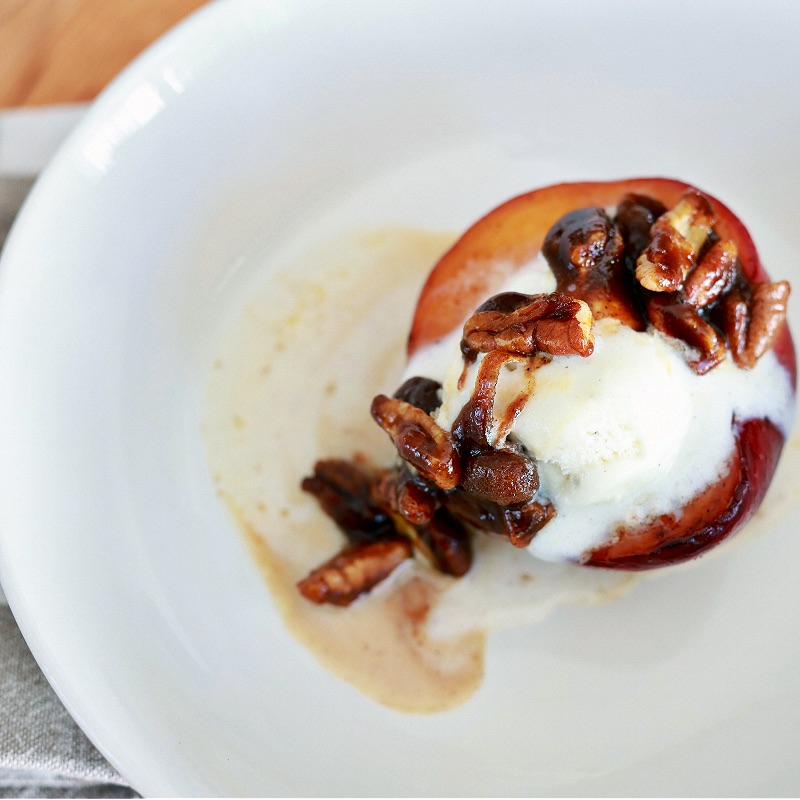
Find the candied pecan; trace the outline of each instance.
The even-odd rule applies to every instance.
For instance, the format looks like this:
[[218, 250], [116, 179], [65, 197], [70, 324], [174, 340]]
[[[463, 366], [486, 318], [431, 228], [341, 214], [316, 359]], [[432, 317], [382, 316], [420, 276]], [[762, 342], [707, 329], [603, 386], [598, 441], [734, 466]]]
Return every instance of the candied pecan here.
[[683, 286], [683, 296], [686, 303], [699, 308], [711, 305], [730, 289], [736, 279], [738, 271], [738, 250], [735, 243], [730, 240], [718, 240], [710, 248], [702, 257], [699, 263], [690, 273]]
[[470, 536], [463, 524], [454, 517], [446, 508], [440, 507], [428, 524], [418, 527], [415, 544], [439, 571], [454, 576], [464, 576], [471, 566], [473, 554]]
[[557, 291], [568, 294], [587, 303], [595, 319], [615, 318], [636, 330], [644, 330], [646, 326], [635, 296], [633, 282], [625, 266], [623, 256], [625, 244], [617, 228], [602, 208], [591, 207], [571, 212], [563, 216], [552, 226], [545, 239], [542, 250], [557, 281]]
[[714, 316], [726, 336], [731, 353], [735, 363], [739, 366], [743, 366], [741, 362], [743, 353], [746, 347], [749, 322], [749, 310], [748, 306], [749, 290], [745, 283], [735, 285], [732, 290], [722, 298]]
[[376, 422], [390, 435], [401, 457], [417, 469], [421, 476], [436, 484], [441, 490], [453, 489], [459, 483], [461, 474], [460, 459], [450, 434], [439, 426], [429, 414], [405, 401], [378, 395], [372, 402], [371, 413]]
[[771, 347], [781, 327], [785, 322], [790, 285], [785, 281], [774, 283], [754, 284], [748, 287], [740, 284], [724, 297], [720, 305], [721, 324], [727, 336], [734, 361], [740, 368], [749, 369], [753, 367], [761, 356]]
[[711, 230], [713, 222], [713, 211], [709, 199], [695, 190], [688, 190], [675, 206], [660, 217], [652, 227], [650, 243], [637, 260], [636, 277], [644, 288], [656, 292], [674, 292], [679, 290], [691, 269], [695, 266], [696, 260]]
[[379, 539], [396, 534], [391, 518], [373, 496], [373, 485], [378, 475], [352, 462], [338, 459], [320, 460], [314, 465], [314, 474], [302, 481], [301, 488], [315, 497], [326, 514], [332, 518], [351, 542]]
[[[478, 311], [469, 318], [464, 327], [464, 341], [467, 347], [481, 352], [502, 351], [530, 357], [540, 351], [554, 355], [590, 355], [593, 349], [592, 314], [586, 303], [563, 293], [529, 295], [528, 302], [507, 312], [504, 308]], [[518, 300], [521, 295], [514, 293], [514, 301]]]
[[462, 486], [468, 492], [480, 498], [506, 506], [527, 502], [535, 495], [539, 487], [538, 474], [533, 460], [515, 452], [506, 450], [485, 450], [467, 459], [463, 468]]
[[454, 516], [468, 525], [481, 531], [506, 537], [515, 547], [526, 547], [540, 529], [544, 527], [556, 513], [554, 507], [548, 503], [544, 504], [535, 501], [509, 506], [503, 506], [468, 493], [461, 487], [442, 495], [442, 501], [445, 506]]
[[379, 541], [351, 544], [338, 554], [314, 570], [297, 584], [299, 591], [309, 600], [318, 604], [328, 603], [339, 606], [346, 606], [384, 580], [404, 561], [412, 556], [411, 543], [403, 536]]
[[617, 206], [614, 221], [620, 232], [625, 242], [625, 257], [635, 264], [635, 261], [650, 241], [650, 231], [652, 226], [660, 216], [668, 210], [661, 202], [650, 197], [631, 193], [624, 195]]
[[555, 508], [549, 503], [543, 504], [535, 501], [520, 506], [503, 508], [503, 520], [507, 535], [512, 545], [519, 548], [527, 547], [535, 536], [555, 515]]
[[704, 374], [722, 361], [726, 353], [725, 340], [716, 328], [702, 317], [697, 309], [680, 301], [676, 296], [669, 294], [650, 294], [647, 299], [647, 311], [652, 324], [664, 334], [682, 341], [692, 349], [686, 357], [687, 363], [699, 375]]
[[744, 362], [754, 364], [771, 346], [780, 328], [785, 322], [787, 310], [787, 303], [790, 292], [790, 285], [786, 280], [774, 283], [755, 284], [751, 286], [750, 321], [747, 336], [747, 342], [743, 352]]
[[395, 471], [387, 471], [383, 477], [375, 483], [374, 493], [379, 505], [397, 513], [411, 525], [424, 525], [430, 521], [436, 509], [435, 488], [431, 487], [412, 477], [408, 470], [403, 469]]
[[401, 515], [412, 524], [417, 525], [427, 524], [431, 520], [436, 508], [436, 498], [425, 488], [418, 483], [409, 480], [401, 484], [398, 489], [397, 500], [397, 508]]
[[[514, 292], [506, 292], [492, 296], [478, 307], [472, 316], [489, 312], [495, 312], [499, 315], [509, 315], [529, 304], [531, 295]], [[458, 383], [458, 390], [462, 390], [466, 380], [469, 368], [477, 359], [479, 352], [468, 344], [466, 338], [461, 338], [460, 348], [464, 361], [464, 365]]]
[[441, 404], [439, 393], [442, 387], [440, 383], [432, 379], [421, 377], [411, 377], [404, 382], [393, 395], [395, 399], [403, 400], [431, 415]]

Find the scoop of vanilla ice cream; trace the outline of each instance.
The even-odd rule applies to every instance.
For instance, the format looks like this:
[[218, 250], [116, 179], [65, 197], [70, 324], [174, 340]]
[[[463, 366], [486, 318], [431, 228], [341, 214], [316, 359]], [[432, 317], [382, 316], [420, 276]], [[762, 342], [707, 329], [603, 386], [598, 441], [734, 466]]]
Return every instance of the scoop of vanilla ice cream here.
[[[552, 496], [580, 504], [621, 501], [637, 486], [669, 470], [678, 456], [691, 420], [690, 393], [686, 384], [688, 376], [681, 355], [661, 338], [641, 335], [614, 320], [605, 319], [595, 325], [595, 352], [585, 359], [560, 357], [535, 373], [533, 392], [514, 424], [513, 435], [536, 458], [540, 474]], [[505, 386], [495, 405], [502, 405], [509, 390]]]
[[[787, 434], [792, 422], [794, 402], [790, 378], [771, 351], [765, 354], [751, 371], [740, 370], [729, 358], [701, 377], [687, 365], [680, 344], [653, 330], [639, 333], [611, 318], [594, 323], [595, 347], [591, 356], [559, 356], [531, 373], [520, 362], [505, 365], [498, 380], [494, 408], [494, 427], [488, 443], [501, 446], [505, 435], [524, 447], [536, 462], [541, 482], [539, 499], [546, 498], [555, 506], [556, 515], [533, 539], [528, 550], [541, 559], [552, 561], [578, 561], [589, 550], [607, 541], [620, 526], [635, 526], [657, 515], [675, 512], [727, 470], [735, 449], [734, 420], [767, 417]], [[460, 330], [413, 356], [405, 375], [422, 375], [442, 382], [442, 403], [434, 417], [448, 431], [472, 393], [483, 356], [470, 366], [459, 389], [464, 363], [459, 347]], [[549, 292], [541, 258], [518, 273], [504, 291]], [[523, 394], [529, 395], [509, 432], [504, 433], [500, 426], [507, 408]]]

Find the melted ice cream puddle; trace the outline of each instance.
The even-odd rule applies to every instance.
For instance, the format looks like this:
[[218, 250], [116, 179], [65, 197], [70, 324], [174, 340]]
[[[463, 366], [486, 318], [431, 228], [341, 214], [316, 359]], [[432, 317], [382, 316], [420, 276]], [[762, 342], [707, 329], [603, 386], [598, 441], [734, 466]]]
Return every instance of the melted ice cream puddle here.
[[[389, 440], [368, 415], [371, 398], [379, 392], [392, 393], [402, 380], [407, 332], [420, 287], [431, 267], [456, 236], [394, 229], [348, 237], [320, 248], [276, 278], [248, 303], [223, 339], [210, 375], [204, 412], [204, 431], [210, 468], [221, 498], [229, 507], [260, 566], [288, 628], [332, 672], [380, 702], [405, 711], [440, 711], [460, 704], [476, 690], [483, 677], [484, 632], [538, 621], [562, 603], [602, 603], [626, 593], [639, 579], [639, 575], [541, 562], [500, 540], [476, 536], [477, 557], [469, 575], [457, 581], [408, 561], [385, 583], [347, 609], [317, 606], [302, 598], [293, 584], [342, 547], [343, 536], [299, 485], [318, 458], [364, 455], [374, 464], [387, 465], [396, 457]], [[797, 461], [798, 446], [787, 448]]]

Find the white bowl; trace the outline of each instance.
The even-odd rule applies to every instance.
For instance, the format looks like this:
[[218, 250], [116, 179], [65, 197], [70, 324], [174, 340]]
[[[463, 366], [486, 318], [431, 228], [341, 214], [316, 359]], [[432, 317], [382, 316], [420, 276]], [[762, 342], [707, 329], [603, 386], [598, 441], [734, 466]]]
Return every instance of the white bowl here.
[[794, 794], [799, 790], [800, 592], [794, 574], [800, 555], [796, 513], [767, 536], [697, 572], [681, 573], [607, 607], [564, 610], [537, 627], [496, 636], [490, 644], [485, 685], [465, 706], [437, 716], [408, 716], [380, 707], [328, 674], [286, 633], [263, 581], [212, 486], [200, 436], [201, 395], [218, 339], [247, 296], [295, 253], [348, 228], [394, 223], [457, 230], [515, 192], [562, 180], [660, 174], [686, 179], [719, 196], [746, 220], [773, 275], [800, 280], [795, 242], [800, 175], [800, 61], [795, 57], [800, 17], [795, 5], [494, 2], [324, 3], [233, 0], [208, 6], [148, 50], [104, 93], [40, 180], [8, 241], [0, 282], [0, 573], [17, 620], [50, 681], [94, 742], [144, 795]]

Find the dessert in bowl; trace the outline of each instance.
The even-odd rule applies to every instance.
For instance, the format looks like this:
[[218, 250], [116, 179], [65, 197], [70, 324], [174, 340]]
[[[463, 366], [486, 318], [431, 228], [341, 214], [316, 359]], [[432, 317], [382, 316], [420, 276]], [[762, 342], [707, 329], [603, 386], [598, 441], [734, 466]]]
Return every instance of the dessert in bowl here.
[[303, 596], [314, 602], [347, 606], [416, 555], [443, 573], [460, 577], [470, 569], [474, 531], [498, 536], [542, 559], [620, 570], [638, 570], [671, 565], [699, 556], [741, 528], [764, 498], [792, 421], [796, 375], [794, 348], [785, 320], [789, 283], [769, 281], [745, 226], [725, 205], [685, 183], [666, 179], [637, 179], [604, 183], [564, 184], [537, 190], [508, 201], [474, 224], [437, 263], [422, 290], [411, 327], [405, 380], [392, 398], [381, 394], [372, 401], [372, 416], [393, 442], [401, 460], [392, 468], [376, 468], [354, 461], [322, 460], [303, 484], [347, 536], [345, 548], [298, 583]]
[[[800, 449], [790, 440], [766, 501], [745, 532], [693, 564], [639, 573], [541, 561], [499, 536], [473, 535], [474, 561], [466, 576], [451, 579], [414, 557], [347, 608], [309, 603], [293, 584], [343, 547], [342, 533], [299, 485], [317, 460], [368, 453], [375, 469], [393, 465], [393, 444], [368, 413], [373, 396], [393, 394], [403, 381], [403, 352], [416, 299], [430, 269], [473, 221], [503, 199], [549, 183], [661, 171], [689, 178], [741, 212], [774, 279], [797, 280], [791, 201], [796, 174], [797, 86], [790, 13], [766, 15], [753, 8], [690, 8], [695, 24], [660, 43], [670, 71], [648, 70], [655, 14], [609, 15], [607, 7], [508, 4], [502, 14], [470, 4], [429, 4], [401, 17], [382, 4], [322, 5], [244, 3], [209, 5], [199, 23], [153, 54], [109, 94], [37, 189], [6, 250], [3, 319], [5, 453], [0, 578], [28, 642], [85, 728], [143, 795], [313, 793], [648, 794], [669, 786], [681, 793], [787, 793], [796, 782], [797, 628], [800, 604], [790, 565], [799, 558], [792, 462]], [[433, 718], [402, 715], [371, 701], [322, 666], [294, 635], [216, 493], [218, 486], [236, 497], [249, 525], [265, 536], [285, 535], [299, 562], [286, 581], [299, 606], [335, 625], [355, 624], [415, 575], [449, 584], [428, 629], [456, 597], [480, 597], [463, 618], [478, 623], [489, 593], [471, 591], [493, 554], [505, 559], [492, 584], [519, 618], [518, 592], [542, 586], [544, 572], [570, 572], [584, 586], [602, 578], [638, 581], [628, 596], [602, 607], [561, 607], [540, 625], [490, 634], [486, 651], [486, 679], [467, 704]], [[245, 306], [261, 311], [261, 287], [289, 314], [311, 304], [325, 327], [282, 327], [252, 313], [252, 370], [233, 375], [245, 348], [217, 353]], [[401, 268], [385, 262], [343, 285], [355, 262], [339, 238], [387, 227], [411, 229], [419, 248], [394, 248], [401, 236], [386, 235], [381, 253], [405, 252]], [[201, 433], [204, 391], [212, 375], [238, 390], [202, 433], [216, 441], [210, 470]], [[239, 458], [235, 475], [216, 456], [229, 445]], [[360, 349], [344, 328], [364, 316]], [[308, 379], [291, 385], [290, 356]], [[657, 126], [642, 118], [642, 108], [657, 109]], [[508, 580], [510, 561], [520, 568], [516, 585]], [[324, 527], [326, 547], [310, 547]], [[678, 23], [688, 9], [668, 8]], [[800, 320], [790, 299], [792, 331]]]

